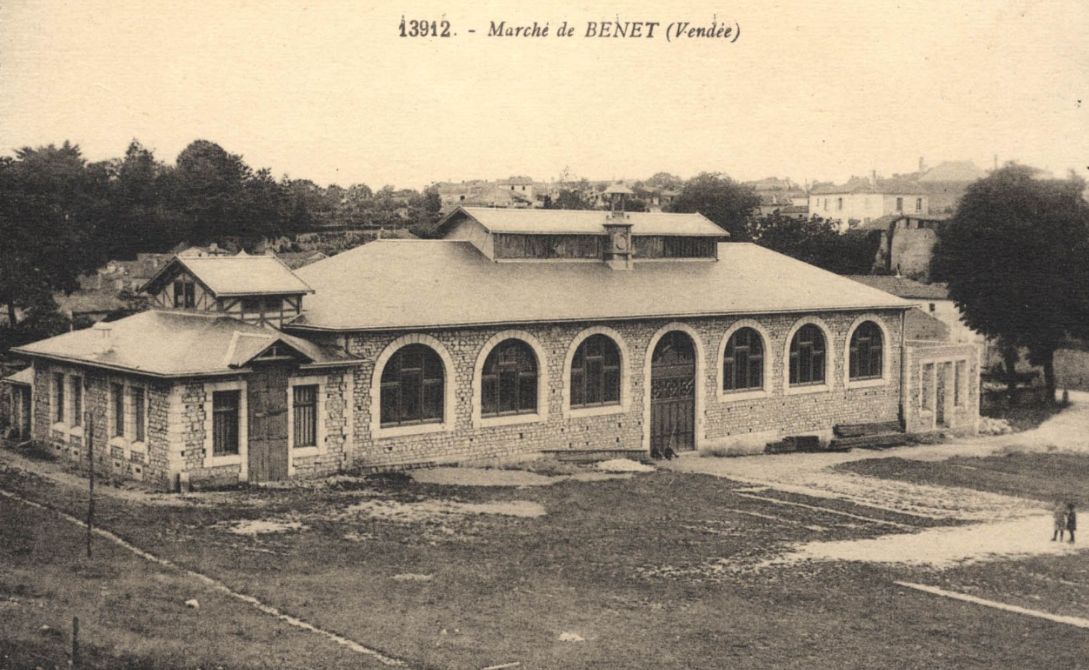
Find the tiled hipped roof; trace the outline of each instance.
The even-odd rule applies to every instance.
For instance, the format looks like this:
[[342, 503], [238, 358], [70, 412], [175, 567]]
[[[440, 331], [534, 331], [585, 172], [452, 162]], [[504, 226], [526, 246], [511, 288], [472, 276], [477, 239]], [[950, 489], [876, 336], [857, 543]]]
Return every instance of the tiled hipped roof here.
[[378, 241], [299, 269], [298, 274], [317, 291], [304, 302], [304, 314], [289, 326], [339, 330], [379, 330], [543, 322], [872, 309], [904, 309], [911, 305], [901, 299], [750, 243], [719, 243], [717, 261], [637, 261], [632, 270], [614, 271], [601, 262], [494, 263], [468, 242], [447, 240]]
[[352, 363], [352, 359], [342, 352], [319, 346], [304, 339], [284, 334], [274, 329], [245, 323], [223, 315], [165, 311], [147, 311], [108, 324], [108, 336], [96, 327], [71, 332], [12, 349], [17, 353], [163, 377], [201, 376], [234, 372], [274, 344], [281, 344], [295, 351], [306, 364], [322, 366]]

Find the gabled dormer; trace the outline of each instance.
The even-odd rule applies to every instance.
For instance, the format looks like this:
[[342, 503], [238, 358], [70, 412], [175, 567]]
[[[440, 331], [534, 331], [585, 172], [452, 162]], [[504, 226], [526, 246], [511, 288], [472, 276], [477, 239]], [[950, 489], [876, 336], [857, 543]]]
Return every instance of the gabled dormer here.
[[631, 269], [633, 262], [669, 260], [717, 260], [718, 243], [730, 237], [727, 232], [698, 213], [624, 212], [621, 206], [610, 211], [586, 210], [503, 209], [458, 207], [439, 223], [438, 232], [445, 239], [470, 241], [483, 255], [496, 262], [543, 261], [602, 262], [614, 269]]
[[154, 306], [161, 309], [212, 312], [222, 313], [246, 322], [279, 326], [291, 321], [301, 313], [303, 296], [314, 291], [277, 258], [269, 256], [250, 256], [243, 253], [236, 256], [176, 257], [169, 262], [139, 290], [150, 294]]

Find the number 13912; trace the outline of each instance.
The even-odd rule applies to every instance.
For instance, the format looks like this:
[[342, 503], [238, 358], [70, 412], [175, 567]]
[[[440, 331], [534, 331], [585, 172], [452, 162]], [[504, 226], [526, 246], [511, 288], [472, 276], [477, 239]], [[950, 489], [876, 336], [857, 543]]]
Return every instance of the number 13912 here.
[[447, 20], [432, 21], [422, 20], [407, 20], [402, 16], [399, 26], [399, 31], [400, 37], [451, 37], [451, 23]]

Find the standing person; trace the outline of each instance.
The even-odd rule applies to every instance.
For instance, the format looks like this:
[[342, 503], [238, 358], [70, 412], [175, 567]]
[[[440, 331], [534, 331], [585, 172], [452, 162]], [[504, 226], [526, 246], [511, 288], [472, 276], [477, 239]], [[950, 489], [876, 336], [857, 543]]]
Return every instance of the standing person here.
[[1052, 541], [1062, 541], [1064, 538], [1064, 533], [1067, 524], [1066, 513], [1066, 509], [1063, 503], [1059, 501], [1053, 511], [1054, 524]]
[[1073, 502], [1067, 504], [1066, 515], [1066, 529], [1069, 533], [1069, 542], [1074, 544], [1075, 538], [1075, 533], [1077, 525], [1076, 522], [1076, 515], [1075, 506]]

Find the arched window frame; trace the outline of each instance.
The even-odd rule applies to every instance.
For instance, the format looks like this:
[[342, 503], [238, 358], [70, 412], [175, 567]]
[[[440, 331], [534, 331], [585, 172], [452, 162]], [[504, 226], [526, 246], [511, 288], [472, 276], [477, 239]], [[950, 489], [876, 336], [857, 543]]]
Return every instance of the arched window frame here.
[[[376, 439], [449, 431], [454, 429], [456, 408], [455, 387], [456, 369], [452, 358], [446, 347], [436, 338], [422, 334], [409, 334], [397, 338], [384, 348], [376, 361], [372, 374], [371, 383], [370, 424], [372, 437]], [[429, 347], [437, 353], [443, 364], [444, 381], [443, 418], [441, 422], [382, 427], [381, 422], [381, 378], [387, 364], [397, 351], [411, 344], [422, 344]]]
[[[579, 332], [572, 340], [565, 357], [562, 390], [563, 397], [562, 410], [565, 418], [574, 417], [607, 415], [626, 413], [630, 407], [631, 398], [629, 369], [631, 358], [624, 338], [614, 329], [606, 327], [592, 327]], [[620, 357], [620, 402], [615, 404], [586, 407], [572, 407], [570, 390], [573, 359], [578, 349], [584, 341], [594, 335], [603, 335], [611, 339], [618, 348]]]
[[[836, 368], [835, 353], [836, 347], [832, 329], [821, 319], [814, 317], [805, 317], [795, 322], [788, 333], [784, 343], [782, 372], [784, 395], [794, 395], [825, 392], [831, 391], [833, 384], [833, 375]], [[792, 385], [790, 381], [790, 361], [791, 345], [797, 332], [807, 325], [816, 326], [821, 332], [824, 338], [824, 353], [825, 357], [823, 382]]]
[[[525, 331], [517, 330], [506, 330], [493, 335], [481, 348], [474, 367], [473, 382], [472, 422], [475, 428], [541, 422], [548, 418], [550, 396], [549, 391], [548, 359], [546, 350], [535, 336]], [[483, 369], [488, 357], [495, 347], [510, 339], [520, 340], [529, 346], [536, 357], [537, 369], [537, 411], [533, 413], [514, 414], [499, 416], [482, 416]]]
[[[772, 391], [772, 380], [774, 351], [772, 347], [772, 339], [766, 329], [759, 323], [752, 320], [746, 319], [734, 323], [725, 331], [718, 347], [716, 387], [717, 398], [721, 401], [729, 402], [767, 397]], [[762, 386], [758, 388], [725, 391], [725, 361], [726, 349], [731, 337], [743, 328], [749, 328], [753, 330], [762, 338], [763, 352]]]
[[[893, 340], [884, 319], [875, 314], [864, 314], [856, 318], [847, 331], [843, 352], [844, 367], [843, 374], [845, 388], [863, 388], [888, 385], [892, 377], [892, 354]], [[851, 345], [856, 329], [867, 321], [872, 322], [879, 327], [882, 338], [882, 372], [880, 377], [871, 377], [856, 379], [850, 378], [850, 353]]]

